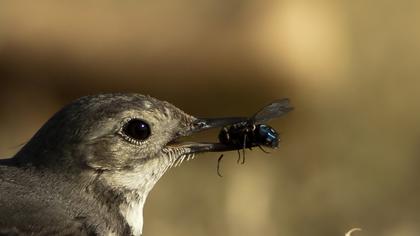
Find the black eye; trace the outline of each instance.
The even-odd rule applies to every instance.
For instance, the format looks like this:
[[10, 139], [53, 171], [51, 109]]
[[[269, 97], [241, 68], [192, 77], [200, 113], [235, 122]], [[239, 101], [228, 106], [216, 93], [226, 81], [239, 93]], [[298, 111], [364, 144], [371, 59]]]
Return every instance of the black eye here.
[[142, 141], [146, 139], [150, 136], [151, 133], [149, 125], [145, 122], [141, 120], [137, 119], [132, 119], [125, 124], [122, 130], [123, 133], [129, 137], [138, 141]]

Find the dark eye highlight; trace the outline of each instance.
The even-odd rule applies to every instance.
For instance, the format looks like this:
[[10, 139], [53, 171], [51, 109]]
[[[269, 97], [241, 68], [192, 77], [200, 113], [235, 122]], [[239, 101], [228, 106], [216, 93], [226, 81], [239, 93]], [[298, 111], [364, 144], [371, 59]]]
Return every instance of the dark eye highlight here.
[[128, 136], [128, 137], [137, 141], [143, 141], [147, 139], [150, 136], [151, 132], [149, 125], [144, 121], [139, 119], [133, 119], [129, 121], [123, 126], [123, 127], [122, 131], [124, 135]]

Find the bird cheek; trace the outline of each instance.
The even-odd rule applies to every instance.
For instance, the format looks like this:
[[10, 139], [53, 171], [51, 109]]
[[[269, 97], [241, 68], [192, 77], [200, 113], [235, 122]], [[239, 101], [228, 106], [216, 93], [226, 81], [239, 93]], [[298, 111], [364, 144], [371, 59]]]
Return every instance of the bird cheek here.
[[84, 157], [82, 157], [87, 165], [95, 169], [102, 169], [109, 170], [118, 169], [124, 167], [128, 154], [122, 147], [122, 145], [119, 145], [110, 141], [106, 141], [102, 140], [102, 141], [96, 143], [92, 143], [85, 147], [84, 148]]

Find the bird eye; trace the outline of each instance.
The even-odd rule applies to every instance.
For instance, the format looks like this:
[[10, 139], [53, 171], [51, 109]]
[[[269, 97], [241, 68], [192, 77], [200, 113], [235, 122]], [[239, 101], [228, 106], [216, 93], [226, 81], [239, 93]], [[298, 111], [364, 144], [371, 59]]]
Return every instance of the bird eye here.
[[122, 130], [123, 134], [127, 135], [128, 137], [133, 139], [137, 141], [141, 141], [145, 140], [149, 137], [151, 133], [149, 125], [145, 122], [139, 119], [132, 119], [125, 124]]

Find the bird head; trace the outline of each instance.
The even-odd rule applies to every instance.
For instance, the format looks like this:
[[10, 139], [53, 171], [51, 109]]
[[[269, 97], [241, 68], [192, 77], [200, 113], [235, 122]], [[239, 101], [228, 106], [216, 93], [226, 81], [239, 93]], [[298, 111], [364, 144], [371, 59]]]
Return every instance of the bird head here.
[[[62, 172], [92, 170], [105, 172], [112, 177], [113, 184], [135, 189], [141, 187], [142, 183], [141, 179], [152, 179], [156, 180], [170, 167], [190, 158], [198, 152], [230, 150], [231, 149], [220, 144], [206, 143], [184, 143], [174, 142], [179, 138], [211, 128], [220, 127], [245, 119], [242, 118], [199, 119], [185, 113], [170, 103], [147, 96], [136, 94], [102, 94], [98, 95], [83, 97], [66, 106], [52, 117], [21, 150], [15, 157], [16, 161], [21, 165], [33, 165], [41, 168], [52, 169]], [[147, 181], [153, 184], [156, 181]]]

